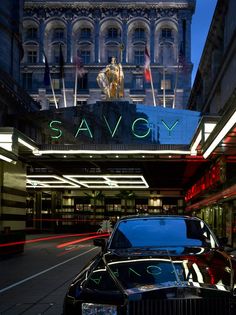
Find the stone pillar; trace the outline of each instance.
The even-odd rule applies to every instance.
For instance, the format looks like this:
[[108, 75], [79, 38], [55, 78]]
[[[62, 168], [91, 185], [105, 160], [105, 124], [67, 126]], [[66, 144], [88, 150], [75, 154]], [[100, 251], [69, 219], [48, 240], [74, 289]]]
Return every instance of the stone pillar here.
[[45, 27], [44, 20], [42, 19], [40, 19], [39, 30], [39, 63], [43, 63], [43, 59], [44, 47], [44, 39]]
[[123, 20], [122, 31], [122, 40], [124, 47], [122, 57], [122, 64], [126, 64], [127, 62], [127, 40], [128, 36], [127, 31], [127, 20], [125, 19]]
[[186, 45], [185, 49], [186, 55], [186, 61], [189, 62], [191, 61], [191, 20], [189, 17], [186, 21]]
[[154, 63], [154, 58], [155, 52], [154, 48], [155, 44], [155, 23], [154, 19], [151, 19], [150, 28], [150, 59], [151, 63]]
[[101, 62], [100, 61], [100, 53], [99, 36], [100, 27], [99, 24], [99, 20], [100, 19], [96, 18], [95, 23], [95, 36], [94, 41], [95, 57], [95, 63]]
[[35, 214], [36, 222], [35, 227], [40, 231], [42, 231], [42, 193], [41, 191], [37, 191], [35, 194]]
[[71, 20], [67, 20], [67, 63], [71, 63], [73, 62], [72, 59], [72, 24]]

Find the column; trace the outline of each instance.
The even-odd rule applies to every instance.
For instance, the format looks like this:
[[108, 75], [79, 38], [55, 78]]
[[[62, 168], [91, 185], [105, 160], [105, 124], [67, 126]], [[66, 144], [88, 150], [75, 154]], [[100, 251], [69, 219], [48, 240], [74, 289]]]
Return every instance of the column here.
[[191, 20], [189, 17], [186, 21], [186, 48], [185, 46], [186, 52], [186, 61], [189, 62], [191, 61]]
[[39, 30], [39, 63], [43, 63], [43, 59], [44, 45], [44, 38], [45, 28], [44, 19], [40, 19]]
[[155, 45], [155, 23], [154, 19], [151, 19], [150, 28], [150, 59], [151, 63], [154, 63], [154, 59], [155, 49], [154, 51]]
[[127, 20], [125, 19], [123, 20], [122, 31], [122, 39], [124, 46], [122, 57], [122, 63], [125, 64], [127, 63], [127, 40], [128, 36], [127, 31]]
[[67, 22], [67, 63], [69, 63], [73, 62], [72, 57], [72, 24], [71, 20], [68, 19]]
[[35, 207], [36, 223], [35, 225], [37, 230], [42, 231], [42, 193], [40, 190], [38, 193], [38, 190], [35, 194]]
[[94, 41], [95, 57], [95, 63], [99, 63], [100, 61], [100, 52], [99, 37], [99, 33], [100, 29], [99, 24], [99, 20], [97, 17], [95, 20], [95, 37], [94, 39], [95, 43]]

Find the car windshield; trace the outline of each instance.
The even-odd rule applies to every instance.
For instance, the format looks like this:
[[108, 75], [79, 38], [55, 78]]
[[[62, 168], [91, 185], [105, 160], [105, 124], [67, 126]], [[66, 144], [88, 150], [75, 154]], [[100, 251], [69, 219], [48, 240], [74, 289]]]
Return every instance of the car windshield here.
[[213, 248], [216, 247], [216, 242], [209, 229], [201, 220], [186, 218], [168, 218], [152, 218], [132, 219], [122, 220], [118, 225], [114, 232], [114, 234], [111, 239], [111, 243], [109, 248], [113, 249], [130, 248], [162, 247], [183, 246], [192, 246], [209, 247]]

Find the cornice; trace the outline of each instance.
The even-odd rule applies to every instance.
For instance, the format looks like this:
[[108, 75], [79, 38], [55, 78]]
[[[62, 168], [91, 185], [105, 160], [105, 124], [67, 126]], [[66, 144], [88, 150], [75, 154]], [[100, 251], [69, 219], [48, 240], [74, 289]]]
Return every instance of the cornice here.
[[25, 6], [24, 4], [25, 9], [33, 9], [35, 8], [40, 9], [44, 9], [48, 8], [53, 9], [64, 8], [62, 9], [91, 8], [96, 8], [100, 9], [104, 8], [104, 3], [107, 8], [123, 8], [127, 9], [132, 8], [143, 8], [166, 9], [180, 9], [195, 10], [195, 0], [189, 1], [168, 1], [164, 0], [160, 1], [143, 1], [143, 0], [131, 2], [128, 0], [123, 0], [122, 2], [104, 1], [73, 1], [48, 1], [44, 0], [38, 1], [29, 1], [25, 1]]

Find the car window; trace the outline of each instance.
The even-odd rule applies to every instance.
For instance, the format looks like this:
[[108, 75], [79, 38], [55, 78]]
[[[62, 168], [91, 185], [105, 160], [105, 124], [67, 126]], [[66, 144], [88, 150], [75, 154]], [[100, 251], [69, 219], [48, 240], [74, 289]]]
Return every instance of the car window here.
[[159, 219], [151, 219], [125, 220], [120, 222], [112, 238], [110, 248], [150, 247], [173, 246], [195, 246], [214, 247], [216, 246], [214, 238], [206, 225], [201, 220], [179, 219], [157, 218]]

